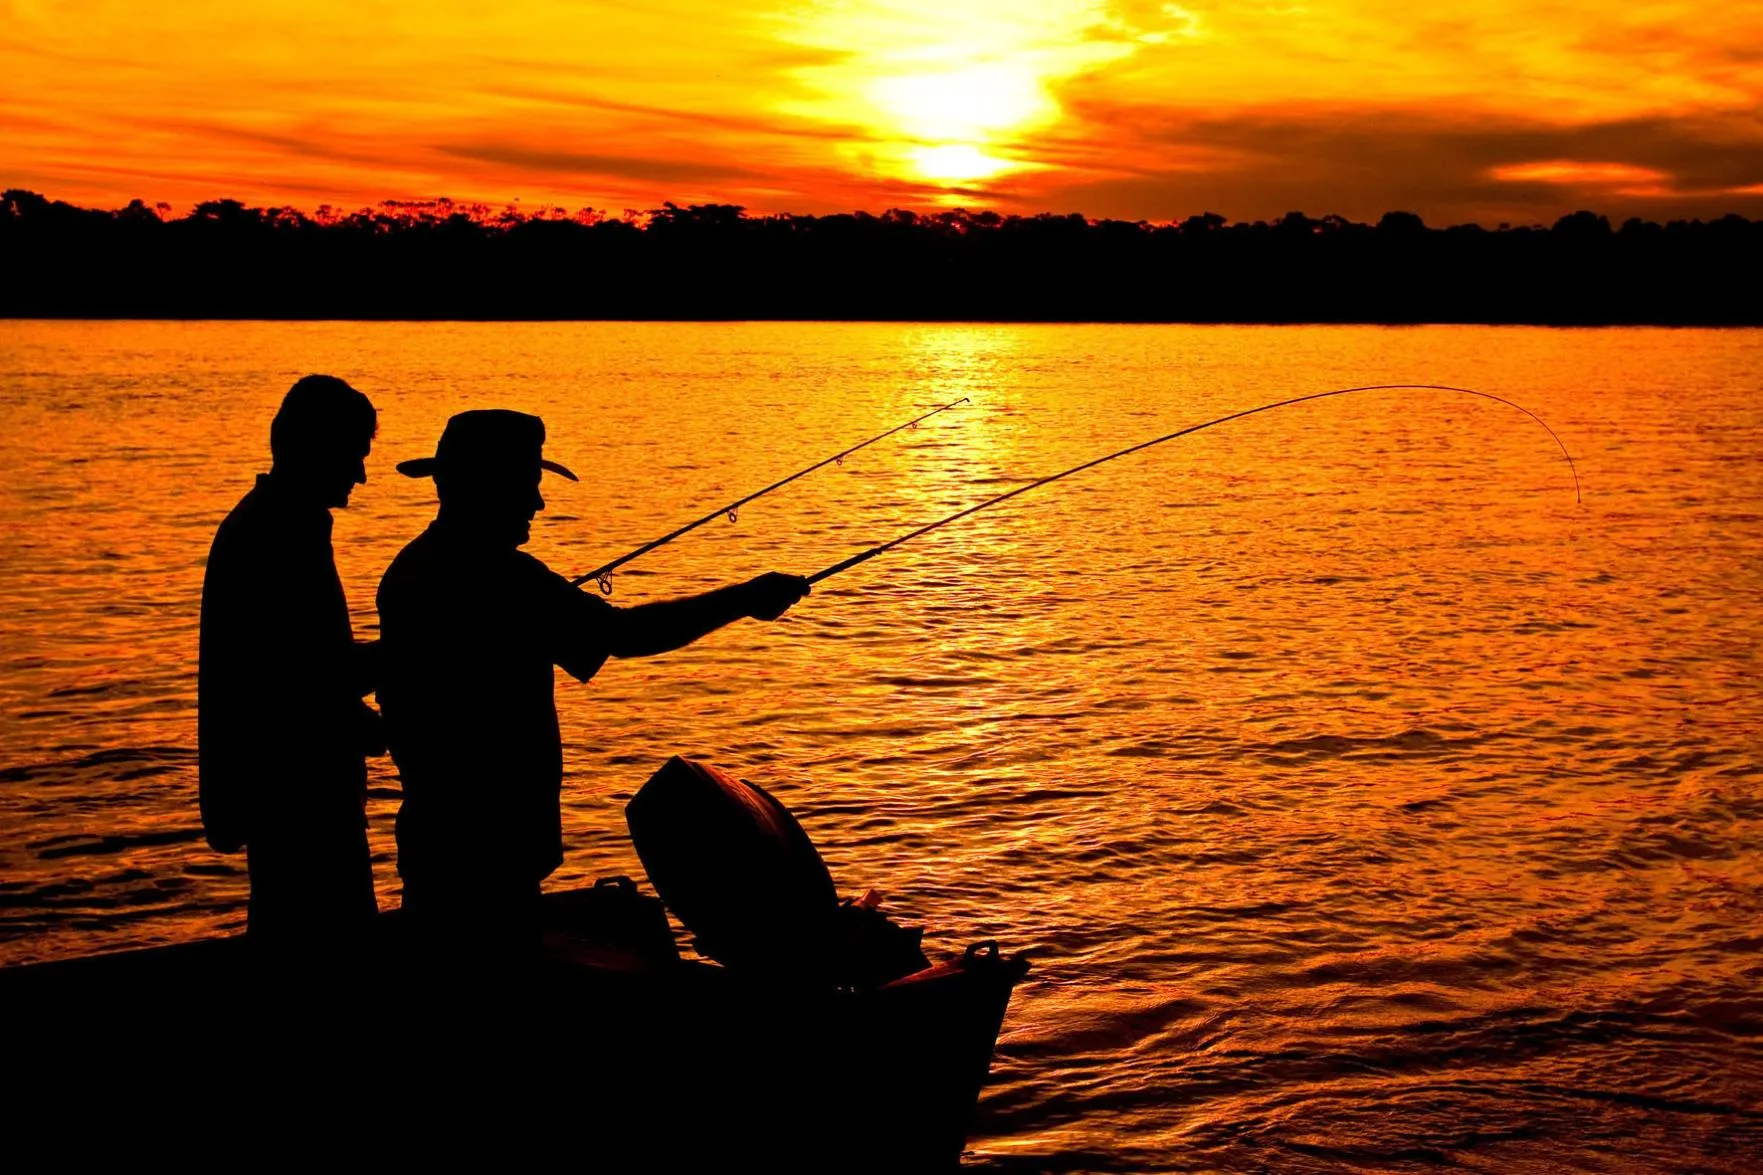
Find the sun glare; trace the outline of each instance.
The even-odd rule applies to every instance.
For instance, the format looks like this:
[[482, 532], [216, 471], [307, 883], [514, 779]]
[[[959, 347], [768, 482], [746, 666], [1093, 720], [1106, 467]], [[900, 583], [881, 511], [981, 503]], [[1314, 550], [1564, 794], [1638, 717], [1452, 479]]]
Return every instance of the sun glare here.
[[937, 182], [962, 183], [991, 178], [1017, 167], [1012, 161], [989, 155], [973, 146], [961, 144], [916, 148], [909, 157], [918, 174], [926, 179]]
[[1012, 129], [1056, 118], [1057, 106], [1028, 62], [999, 62], [922, 74], [878, 79], [871, 89], [870, 98], [877, 110], [889, 116], [898, 127], [914, 137], [941, 143], [976, 143]]
[[950, 186], [998, 176], [1030, 165], [1009, 147], [1028, 133], [1055, 123], [1063, 114], [1055, 89], [1064, 80], [1137, 51], [1132, 38], [1094, 35], [1112, 24], [1101, 0], [1057, 0], [1029, 5], [991, 0], [955, 5], [925, 1], [856, 0], [852, 3], [818, 5], [786, 18], [788, 40], [836, 55], [831, 63], [804, 67], [797, 75], [814, 97], [785, 104], [788, 112], [855, 127], [863, 134], [848, 152], [896, 178]]

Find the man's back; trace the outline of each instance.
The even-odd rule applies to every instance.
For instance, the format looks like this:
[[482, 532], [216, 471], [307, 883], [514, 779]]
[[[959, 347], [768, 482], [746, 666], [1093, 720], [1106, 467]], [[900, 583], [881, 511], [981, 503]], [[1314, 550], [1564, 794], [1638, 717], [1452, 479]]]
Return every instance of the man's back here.
[[204, 578], [199, 673], [199, 751], [202, 812], [210, 843], [226, 852], [256, 838], [337, 823], [359, 825], [365, 776], [358, 695], [351, 693], [355, 653], [346, 603], [332, 557], [330, 513], [321, 506], [293, 500], [263, 475], [217, 530]]
[[553, 664], [586, 681], [607, 658], [603, 631], [614, 609], [577, 590], [534, 558], [512, 547], [479, 541], [438, 521], [403, 550], [384, 575], [378, 596], [386, 670], [379, 697], [405, 796], [398, 823], [399, 869], [407, 884], [463, 885], [474, 879], [535, 885], [561, 861], [560, 797], [562, 752], [554, 699]]

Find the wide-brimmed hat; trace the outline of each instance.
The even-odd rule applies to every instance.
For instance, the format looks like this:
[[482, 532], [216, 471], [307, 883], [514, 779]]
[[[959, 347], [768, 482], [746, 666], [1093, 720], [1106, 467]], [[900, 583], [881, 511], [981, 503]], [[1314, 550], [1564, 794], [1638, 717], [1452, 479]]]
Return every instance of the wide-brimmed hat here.
[[544, 423], [539, 417], [511, 410], [491, 409], [460, 412], [449, 419], [432, 457], [416, 458], [399, 463], [395, 468], [406, 476], [416, 478], [435, 476], [438, 472], [530, 474], [534, 466], [579, 482], [577, 476], [562, 464], [542, 458], [542, 448], [546, 435]]

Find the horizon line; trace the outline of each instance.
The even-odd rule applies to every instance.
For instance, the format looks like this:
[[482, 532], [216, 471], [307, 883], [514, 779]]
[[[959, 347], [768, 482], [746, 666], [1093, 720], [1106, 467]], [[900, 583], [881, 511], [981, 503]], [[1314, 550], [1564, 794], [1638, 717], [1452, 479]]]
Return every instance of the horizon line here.
[[894, 204], [878, 212], [862, 207], [833, 212], [760, 211], [746, 205], [712, 201], [684, 204], [665, 199], [658, 208], [627, 208], [618, 214], [586, 204], [574, 211], [562, 204], [538, 203], [522, 209], [519, 196], [502, 203], [442, 196], [428, 197], [387, 196], [375, 203], [348, 208], [323, 202], [309, 208], [289, 203], [251, 203], [236, 197], [219, 196], [190, 203], [180, 215], [175, 204], [135, 197], [120, 207], [78, 204], [22, 187], [0, 187], [0, 204], [11, 206], [21, 196], [78, 212], [110, 215], [146, 214], [163, 223], [188, 221], [207, 208], [231, 207], [247, 213], [276, 214], [326, 226], [365, 216], [405, 213], [399, 218], [418, 223], [426, 212], [443, 219], [461, 214], [476, 225], [493, 226], [499, 222], [561, 221], [586, 225], [615, 222], [642, 229], [667, 214], [723, 211], [740, 220], [823, 220], [846, 216], [881, 220], [896, 217], [921, 221], [1005, 222], [1044, 219], [1080, 219], [1088, 225], [1115, 224], [1177, 228], [1196, 222], [1214, 222], [1217, 227], [1272, 227], [1296, 217], [1315, 224], [1375, 227], [1395, 217], [1430, 231], [1471, 228], [1489, 231], [1549, 230], [1565, 221], [1602, 221], [1615, 228], [1632, 223], [1641, 225], [1706, 224], [1734, 218], [1751, 224], [1750, 218], [1735, 210], [1711, 217], [1677, 217], [1658, 221], [1631, 215], [1619, 223], [1595, 209], [1582, 207], [1562, 214], [1552, 223], [1472, 220], [1428, 223], [1421, 214], [1398, 208], [1386, 209], [1377, 220], [1360, 221], [1336, 212], [1313, 216], [1298, 208], [1276, 218], [1236, 219], [1209, 209], [1170, 219], [1095, 216], [1075, 210], [1001, 211], [992, 208], [955, 205], [928, 210]]

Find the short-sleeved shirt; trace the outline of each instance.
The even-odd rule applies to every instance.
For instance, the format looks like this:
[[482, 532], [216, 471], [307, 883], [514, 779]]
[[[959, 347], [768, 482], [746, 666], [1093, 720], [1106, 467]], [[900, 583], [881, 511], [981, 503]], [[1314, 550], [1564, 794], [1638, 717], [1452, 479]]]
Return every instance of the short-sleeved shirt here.
[[358, 832], [364, 822], [365, 767], [360, 697], [367, 685], [333, 556], [331, 514], [323, 504], [292, 492], [270, 475], [262, 475], [218, 528], [206, 567], [202, 599], [198, 685], [200, 801], [206, 834], [213, 847], [229, 852], [267, 837], [305, 838]]
[[437, 521], [400, 553], [382, 578], [378, 596], [384, 664], [379, 698], [390, 748], [405, 791], [397, 826], [400, 874], [406, 879], [447, 884], [537, 882], [562, 861], [560, 805], [562, 746], [555, 704], [553, 665], [585, 682], [608, 657], [608, 636], [616, 608], [578, 589], [534, 557], [512, 547], [491, 545]]

